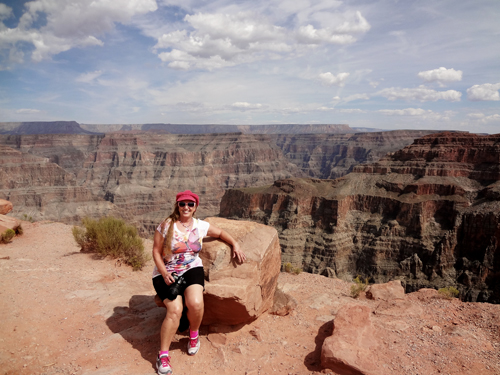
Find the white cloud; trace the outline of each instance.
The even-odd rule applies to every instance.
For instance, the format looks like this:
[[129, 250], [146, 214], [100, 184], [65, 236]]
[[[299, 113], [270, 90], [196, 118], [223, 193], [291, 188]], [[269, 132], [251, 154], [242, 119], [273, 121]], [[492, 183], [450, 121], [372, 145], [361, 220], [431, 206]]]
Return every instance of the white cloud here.
[[345, 85], [345, 81], [349, 75], [350, 74], [345, 72], [334, 75], [330, 72], [325, 72], [327, 73], [321, 73], [319, 76], [321, 82], [325, 84], [330, 86], [334, 85], [342, 87]]
[[[177, 69], [214, 69], [262, 60], [274, 60], [303, 52], [304, 47], [315, 47], [320, 44], [348, 44], [356, 41], [355, 35], [368, 31], [370, 26], [364, 17], [357, 11], [353, 17], [345, 15], [331, 26], [317, 29], [313, 25], [299, 26], [294, 31], [272, 23], [270, 19], [256, 13], [248, 11], [241, 11], [236, 13], [222, 12], [218, 13], [199, 13], [185, 16], [186, 28], [161, 35], [154, 49], [161, 60], [167, 63], [169, 67]], [[157, 52], [162, 49], [169, 49], [165, 52]]]
[[483, 113], [471, 113], [466, 116], [473, 120], [478, 120], [483, 123], [489, 122], [492, 121], [500, 121], [500, 114], [486, 115]]
[[420, 116], [432, 113], [433, 112], [429, 110], [427, 111], [423, 109], [419, 108], [405, 108], [407, 109], [395, 110], [378, 110], [379, 113], [390, 116]]
[[316, 29], [313, 25], [309, 24], [301, 27], [297, 30], [296, 37], [299, 43], [308, 44], [318, 44], [322, 43], [341, 44], [349, 44], [356, 41], [355, 34], [367, 32], [371, 26], [358, 10], [352, 20], [347, 20], [337, 25]]
[[444, 67], [440, 67], [440, 68], [432, 70], [424, 71], [418, 73], [418, 77], [422, 79], [426, 82], [437, 82], [440, 86], [444, 86], [445, 83], [460, 81], [462, 80], [462, 76], [463, 72], [460, 70], [448, 69]]
[[486, 83], [488, 84], [475, 85], [467, 89], [467, 96], [469, 100], [474, 101], [500, 101], [500, 95], [498, 90], [500, 90], [500, 83], [494, 84]]
[[102, 71], [98, 70], [100, 71], [88, 72], [90, 73], [84, 73], [78, 76], [78, 77], [74, 80], [78, 82], [89, 83], [93, 81], [97, 78], [102, 75]]
[[370, 98], [367, 94], [363, 93], [359, 94], [355, 94], [348, 96], [343, 99], [343, 102], [348, 102], [356, 100], [369, 100]]
[[12, 8], [2, 3], [0, 3], [0, 20], [7, 19], [11, 17], [13, 15]]
[[18, 114], [37, 114], [41, 113], [41, 111], [36, 109], [19, 109], [15, 111]]
[[[0, 49], [9, 50], [10, 55], [17, 56], [17, 60], [11, 62], [19, 62], [18, 42], [26, 42], [35, 46], [31, 56], [34, 61], [41, 61], [61, 52], [69, 50], [75, 47], [83, 47], [95, 45], [102, 46], [103, 42], [96, 37], [113, 29], [116, 23], [128, 23], [134, 16], [157, 10], [156, 0], [81, 0], [77, 1], [61, 0], [37, 0], [25, 3], [25, 10], [20, 19], [17, 27], [11, 29], [4, 26], [0, 29]], [[36, 22], [44, 15], [47, 23], [40, 28], [36, 28]], [[6, 9], [1, 7], [0, 12], [6, 13]]]
[[233, 109], [245, 111], [243, 110], [253, 110], [262, 108], [262, 104], [258, 103], [252, 104], [253, 103], [243, 102], [236, 102], [231, 105], [232, 110]]
[[455, 102], [460, 100], [462, 94], [459, 92], [454, 90], [440, 91], [436, 91], [432, 89], [427, 88], [424, 86], [420, 86], [417, 88], [397, 88], [393, 87], [384, 89], [376, 93], [377, 95], [385, 97], [389, 100], [393, 101], [396, 100], [410, 100], [408, 101], [417, 100], [423, 102], [428, 101], [432, 101], [445, 100]]
[[444, 111], [441, 113], [430, 110], [425, 110], [421, 108], [408, 108], [404, 109], [391, 110], [387, 109], [379, 110], [377, 112], [387, 116], [402, 116], [407, 117], [420, 118], [425, 120], [429, 120], [450, 121], [455, 114], [455, 112], [451, 111]]
[[346, 113], [350, 114], [351, 113], [366, 113], [366, 111], [359, 109], [337, 109], [336, 111], [340, 113]]

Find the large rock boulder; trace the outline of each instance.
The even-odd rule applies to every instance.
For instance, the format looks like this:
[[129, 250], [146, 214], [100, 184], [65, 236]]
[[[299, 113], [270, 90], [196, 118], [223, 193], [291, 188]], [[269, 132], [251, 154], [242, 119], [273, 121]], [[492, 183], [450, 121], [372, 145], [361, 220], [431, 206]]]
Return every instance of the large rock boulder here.
[[5, 215], [10, 212], [11, 212], [13, 208], [13, 204], [10, 202], [6, 200], [2, 199], [0, 199], [0, 213], [1, 215]]
[[376, 360], [376, 349], [379, 345], [371, 318], [372, 312], [370, 307], [354, 303], [342, 306], [335, 318], [334, 322], [333, 335], [325, 339], [322, 347], [321, 358], [322, 367], [331, 369], [339, 374], [350, 375], [383, 375], [378, 369], [379, 361]]
[[405, 292], [400, 280], [395, 280], [387, 283], [381, 284], [373, 284], [369, 286], [366, 292], [366, 297], [370, 299], [377, 300], [383, 300], [388, 301], [396, 299], [403, 299], [405, 295]]
[[20, 221], [16, 218], [0, 214], [0, 237], [6, 230], [10, 229], [14, 230], [16, 233], [19, 232], [19, 228], [21, 225]]
[[231, 234], [239, 243], [247, 258], [246, 263], [240, 264], [233, 261], [231, 248], [221, 240], [208, 238], [204, 240], [201, 256], [203, 260], [206, 281], [205, 288], [205, 312], [202, 324], [208, 325], [212, 324], [235, 325], [251, 322], [273, 306], [274, 295], [281, 266], [281, 254], [277, 231], [272, 227], [252, 222], [227, 220], [222, 218], [208, 218], [207, 221]]

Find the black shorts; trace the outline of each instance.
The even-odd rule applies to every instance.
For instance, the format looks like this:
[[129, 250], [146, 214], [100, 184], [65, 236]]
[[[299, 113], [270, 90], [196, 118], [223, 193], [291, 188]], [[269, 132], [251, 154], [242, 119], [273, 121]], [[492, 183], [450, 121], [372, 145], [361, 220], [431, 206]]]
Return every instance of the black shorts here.
[[[198, 284], [204, 287], [204, 272], [203, 267], [195, 267], [185, 272], [182, 276], [186, 282], [184, 286], [184, 290], [191, 285]], [[153, 285], [155, 289], [157, 294], [163, 302], [166, 298], [167, 300], [168, 291], [171, 286], [167, 285], [163, 277], [160, 275], [153, 278]]]

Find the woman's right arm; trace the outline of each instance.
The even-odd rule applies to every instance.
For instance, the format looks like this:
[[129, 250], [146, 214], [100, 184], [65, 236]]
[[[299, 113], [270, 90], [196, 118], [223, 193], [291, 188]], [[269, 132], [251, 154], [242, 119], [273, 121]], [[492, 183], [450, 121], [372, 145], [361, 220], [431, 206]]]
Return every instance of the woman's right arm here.
[[160, 232], [156, 229], [154, 237], [153, 252], [152, 250], [153, 259], [158, 270], [164, 279], [167, 285], [171, 284], [175, 281], [173, 277], [168, 273], [164, 263], [163, 256], [163, 244], [165, 239]]

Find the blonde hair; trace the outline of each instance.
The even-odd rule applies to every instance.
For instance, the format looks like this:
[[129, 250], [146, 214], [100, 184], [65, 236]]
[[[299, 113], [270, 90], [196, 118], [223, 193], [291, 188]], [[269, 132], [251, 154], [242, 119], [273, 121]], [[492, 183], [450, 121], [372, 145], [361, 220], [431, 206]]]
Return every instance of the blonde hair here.
[[[174, 223], [179, 220], [180, 216], [179, 208], [177, 202], [175, 202], [174, 210], [161, 224], [161, 232], [163, 236], [165, 230], [165, 226], [168, 225], [168, 229], [163, 243], [163, 256], [165, 257], [171, 254], [172, 252], [171, 246], [173, 237], [174, 227]], [[193, 213], [193, 217], [195, 216], [196, 210]]]

